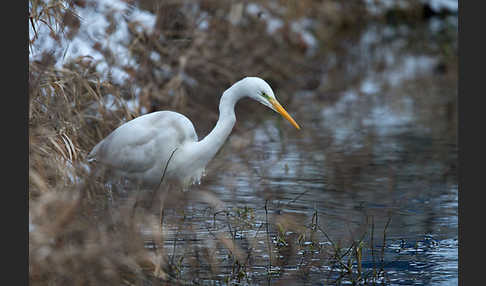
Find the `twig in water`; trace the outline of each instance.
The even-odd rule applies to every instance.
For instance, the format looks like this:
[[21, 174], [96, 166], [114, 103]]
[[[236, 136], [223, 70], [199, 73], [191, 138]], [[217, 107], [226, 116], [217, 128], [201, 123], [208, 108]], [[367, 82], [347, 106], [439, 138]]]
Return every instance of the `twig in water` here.
[[300, 194], [298, 195], [293, 199], [289, 201], [286, 205], [287, 208], [291, 203], [293, 203], [294, 202], [302, 196], [306, 194], [309, 190], [308, 188], [307, 190], [306, 190]]
[[264, 206], [265, 212], [266, 226], [266, 230], [267, 242], [269, 250], [269, 258], [268, 273], [270, 274], [272, 266], [272, 254], [270, 238], [269, 234], [268, 221], [268, 211], [267, 206], [268, 200], [266, 200], [265, 203], [265, 208]]
[[390, 215], [385, 225], [383, 232], [383, 243], [381, 251], [381, 267], [378, 273], [385, 273], [384, 266], [385, 265], [384, 260], [384, 254], [386, 242], [386, 232], [390, 222], [391, 222], [391, 215]]

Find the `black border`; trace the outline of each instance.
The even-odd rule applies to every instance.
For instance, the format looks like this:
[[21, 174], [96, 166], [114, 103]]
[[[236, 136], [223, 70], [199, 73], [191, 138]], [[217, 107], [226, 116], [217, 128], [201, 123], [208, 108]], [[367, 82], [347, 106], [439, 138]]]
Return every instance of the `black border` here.
[[[0, 214], [3, 228], [2, 242], [5, 267], [2, 272], [5, 276], [3, 280], [5, 284], [28, 285], [28, 270], [29, 266], [28, 259], [28, 211], [29, 159], [28, 112], [29, 108], [28, 83], [28, 42], [29, 38], [28, 21], [28, 11], [29, 1], [8, 1], [1, 7], [5, 17], [1, 17], [2, 36], [3, 40], [1, 45], [3, 58], [2, 89], [3, 107], [2, 118], [2, 150], [5, 155], [2, 159], [4, 166], [2, 173], [3, 196], [2, 200], [3, 204]], [[11, 18], [6, 13], [12, 13]], [[15, 281], [13, 284], [8, 281]]]
[[[458, 24], [458, 51], [459, 55], [458, 96], [458, 151], [459, 159], [458, 166], [459, 188], [459, 251], [458, 255], [459, 261], [459, 285], [476, 285], [483, 284], [482, 273], [484, 269], [481, 256], [478, 252], [482, 250], [484, 217], [481, 195], [484, 183], [479, 180], [484, 174], [484, 167], [476, 163], [480, 163], [485, 158], [483, 149], [486, 143], [483, 138], [484, 130], [484, 123], [479, 115], [484, 109], [483, 98], [485, 94], [484, 90], [485, 76], [483, 71], [484, 67], [484, 54], [486, 50], [482, 19], [484, 19], [484, 1], [476, 1], [458, 0], [459, 9]], [[472, 206], [471, 201], [476, 201], [477, 206]], [[465, 234], [469, 230], [469, 235]]]

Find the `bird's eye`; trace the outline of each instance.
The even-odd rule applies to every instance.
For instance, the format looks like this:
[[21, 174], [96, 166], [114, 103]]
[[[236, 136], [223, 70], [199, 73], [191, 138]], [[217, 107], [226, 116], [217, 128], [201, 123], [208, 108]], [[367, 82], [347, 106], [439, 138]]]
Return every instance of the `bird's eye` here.
[[271, 98], [266, 94], [266, 93], [262, 91], [261, 94], [261, 96], [268, 100]]

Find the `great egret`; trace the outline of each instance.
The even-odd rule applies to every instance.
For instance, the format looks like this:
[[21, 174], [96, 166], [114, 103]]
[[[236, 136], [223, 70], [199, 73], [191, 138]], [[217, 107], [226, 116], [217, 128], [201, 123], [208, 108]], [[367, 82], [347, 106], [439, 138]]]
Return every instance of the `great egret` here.
[[113, 172], [116, 177], [123, 177], [136, 182], [142, 186], [152, 188], [160, 185], [162, 178], [178, 182], [184, 188], [200, 180], [206, 165], [212, 159], [228, 137], [236, 121], [234, 109], [236, 103], [243, 97], [249, 97], [279, 113], [291, 123], [295, 128], [300, 129], [298, 125], [277, 100], [269, 84], [259, 77], [247, 77], [235, 83], [222, 94], [219, 106], [219, 118], [215, 127], [205, 138], [199, 141], [193, 125], [189, 119], [183, 115], [172, 111], [157, 111], [136, 118], [121, 125], [94, 147], [88, 156], [88, 160], [100, 162]]

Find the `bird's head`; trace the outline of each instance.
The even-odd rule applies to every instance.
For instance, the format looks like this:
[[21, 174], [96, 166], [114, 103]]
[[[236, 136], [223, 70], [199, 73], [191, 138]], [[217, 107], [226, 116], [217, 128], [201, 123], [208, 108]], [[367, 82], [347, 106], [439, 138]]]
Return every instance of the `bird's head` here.
[[245, 95], [255, 100], [277, 112], [290, 122], [295, 128], [300, 129], [300, 127], [295, 121], [281, 105], [276, 98], [274, 93], [272, 89], [268, 83], [262, 79], [257, 77], [246, 77], [239, 82], [244, 85], [247, 94]]

